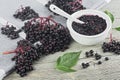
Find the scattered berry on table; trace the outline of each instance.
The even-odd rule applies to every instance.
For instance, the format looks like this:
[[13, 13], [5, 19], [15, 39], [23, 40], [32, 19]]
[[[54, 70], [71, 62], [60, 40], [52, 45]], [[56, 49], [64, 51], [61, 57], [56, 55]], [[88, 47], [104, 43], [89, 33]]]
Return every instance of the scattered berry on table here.
[[92, 50], [88, 51], [91, 53], [94, 53], [94, 51]]
[[110, 59], [107, 57], [105, 57], [105, 61], [108, 61]]
[[99, 65], [103, 63], [100, 61], [97, 62], [98, 66]]
[[83, 69], [87, 68], [91, 65], [88, 63], [83, 63], [81, 64]]
[[25, 6], [27, 7], [21, 7], [21, 9], [18, 9], [14, 15], [13, 14], [14, 17], [22, 20], [22, 21], [29, 20], [30, 19], [39, 17], [38, 13], [36, 13], [33, 9], [32, 10], [30, 6]]
[[102, 56], [97, 53], [95, 55], [95, 59], [98, 60], [102, 58]]
[[93, 57], [94, 56], [94, 52], [95, 51], [91, 50], [87, 52], [85, 52], [85, 56], [88, 57]]

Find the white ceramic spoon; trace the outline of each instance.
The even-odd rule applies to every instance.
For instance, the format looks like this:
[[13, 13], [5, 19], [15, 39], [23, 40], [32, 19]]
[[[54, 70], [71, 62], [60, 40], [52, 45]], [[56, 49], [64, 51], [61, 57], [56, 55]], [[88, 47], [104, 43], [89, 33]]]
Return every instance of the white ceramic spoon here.
[[59, 8], [53, 4], [51, 4], [49, 8], [50, 8], [51, 12], [52, 10], [53, 12], [58, 14], [62, 16], [67, 18], [68, 19], [72, 21], [76, 21], [75, 22], [83, 24], [85, 22], [78, 20], [80, 19], [77, 19], [73, 17], [64, 11]]

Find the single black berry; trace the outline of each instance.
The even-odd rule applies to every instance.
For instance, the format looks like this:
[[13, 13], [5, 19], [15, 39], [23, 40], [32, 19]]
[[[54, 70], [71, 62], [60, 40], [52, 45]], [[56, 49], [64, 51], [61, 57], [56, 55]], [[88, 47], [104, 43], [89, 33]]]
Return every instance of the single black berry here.
[[99, 65], [103, 63], [100, 61], [97, 62], [98, 66]]
[[107, 57], [105, 57], [105, 61], [108, 61], [110, 59]]

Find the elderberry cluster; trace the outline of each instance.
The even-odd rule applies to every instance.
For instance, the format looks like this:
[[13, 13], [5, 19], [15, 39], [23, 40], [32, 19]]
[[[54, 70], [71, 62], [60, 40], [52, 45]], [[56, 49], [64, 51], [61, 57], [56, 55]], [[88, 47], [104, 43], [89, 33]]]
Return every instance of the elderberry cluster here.
[[59, 51], [65, 51], [63, 50], [67, 49], [71, 42], [71, 37], [67, 28], [64, 27], [60, 24], [54, 24], [56, 25], [50, 24], [46, 24], [48, 23], [43, 24], [39, 22], [37, 20], [35, 21], [30, 22], [29, 20], [26, 24], [25, 22], [25, 24], [23, 28], [23, 29], [26, 34], [26, 40], [30, 41], [33, 45], [34, 43], [39, 41], [43, 47], [44, 54], [48, 54], [53, 53]]
[[32, 8], [31, 10], [30, 6], [25, 6], [27, 7], [21, 8], [21, 11], [18, 10], [13, 16], [16, 18], [21, 19], [23, 21], [30, 19], [39, 17], [38, 13], [36, 13]]
[[16, 54], [12, 59], [14, 62], [15, 60], [15, 69], [16, 73], [20, 75], [22, 77], [26, 76], [28, 72], [32, 71], [33, 70], [33, 66], [32, 66], [34, 61], [37, 61], [39, 59], [41, 59], [39, 58], [43, 55], [42, 54], [41, 52], [43, 52], [33, 46], [29, 41], [25, 40], [20, 40], [18, 43], [18, 45], [15, 52], [16, 52]]
[[102, 56], [100, 54], [96, 53], [95, 54], [93, 50], [91, 50], [86, 52], [85, 53], [86, 57], [89, 58], [90, 57], [94, 57], [96, 61], [97, 60], [98, 60], [102, 58]]
[[101, 33], [106, 29], [107, 25], [105, 19], [102, 19], [104, 18], [97, 16], [99, 15], [84, 15], [80, 17], [79, 20], [80, 20], [86, 23], [87, 24], [82, 24], [74, 22], [73, 22], [72, 26], [74, 30], [80, 34], [91, 36], [92, 35], [100, 34]]
[[[102, 61], [100, 60], [102, 57], [100, 54], [96, 53], [95, 54], [93, 50], [92, 50], [85, 52], [85, 56], [88, 58], [92, 57], [96, 59], [94, 60], [97, 60], [97, 63], [94, 63], [98, 65], [102, 64]], [[85, 63], [83, 63], [85, 62], [81, 63], [82, 68], [84, 69], [89, 67], [90, 65], [90, 63], [89, 62]], [[110, 58], [106, 57], [105, 56], [104, 61], [108, 61], [109, 59]]]
[[21, 32], [21, 30], [17, 30], [15, 29], [17, 28], [12, 25], [6, 25], [6, 26], [1, 28], [1, 33], [5, 35], [9, 38], [11, 39], [15, 39], [19, 38], [19, 32]]
[[81, 5], [82, 0], [50, 0], [46, 5], [46, 6], [50, 11], [49, 7], [52, 3], [53, 4], [60, 8], [69, 14], [71, 14], [79, 10], [85, 9], [85, 7], [83, 7], [82, 3]]
[[118, 41], [112, 40], [112, 41], [108, 43], [106, 42], [104, 42], [102, 46], [103, 52], [114, 52], [112, 53], [120, 55], [120, 42]]

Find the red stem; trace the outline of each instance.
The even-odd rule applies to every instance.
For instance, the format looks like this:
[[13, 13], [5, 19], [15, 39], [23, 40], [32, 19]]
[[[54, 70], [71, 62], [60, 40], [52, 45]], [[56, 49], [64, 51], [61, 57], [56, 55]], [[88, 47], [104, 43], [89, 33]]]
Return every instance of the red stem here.
[[77, 7], [73, 7], [72, 10], [74, 11], [79, 8], [81, 7], [79, 6]]
[[21, 5], [21, 9], [23, 12], [24, 8], [23, 5]]
[[113, 39], [112, 38], [112, 33], [110, 33], [110, 41], [111, 43]]
[[3, 54], [9, 54], [17, 52], [14, 50], [12, 51], [3, 52]]

